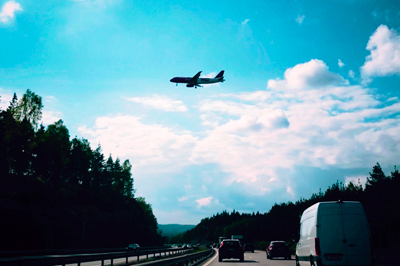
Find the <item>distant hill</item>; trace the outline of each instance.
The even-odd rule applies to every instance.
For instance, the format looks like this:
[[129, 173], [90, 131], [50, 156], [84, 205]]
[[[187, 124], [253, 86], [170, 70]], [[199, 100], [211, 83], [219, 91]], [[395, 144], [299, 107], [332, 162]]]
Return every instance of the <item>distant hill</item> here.
[[162, 232], [162, 236], [166, 236], [171, 237], [175, 236], [179, 234], [187, 231], [195, 227], [197, 225], [189, 225], [171, 224], [164, 224], [166, 225], [159, 224], [158, 227]]

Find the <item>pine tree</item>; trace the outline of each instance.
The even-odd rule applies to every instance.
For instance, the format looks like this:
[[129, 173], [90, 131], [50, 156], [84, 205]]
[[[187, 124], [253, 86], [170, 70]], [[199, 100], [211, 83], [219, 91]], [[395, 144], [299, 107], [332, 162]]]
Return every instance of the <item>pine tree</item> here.
[[384, 180], [386, 177], [379, 163], [377, 162], [375, 166], [373, 167], [372, 174], [370, 171], [370, 177], [367, 177], [367, 185], [372, 186], [372, 185], [380, 182]]

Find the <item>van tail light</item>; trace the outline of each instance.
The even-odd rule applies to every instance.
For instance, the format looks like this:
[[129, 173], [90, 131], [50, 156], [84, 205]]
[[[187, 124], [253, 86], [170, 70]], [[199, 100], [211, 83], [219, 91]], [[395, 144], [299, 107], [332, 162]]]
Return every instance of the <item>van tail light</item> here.
[[320, 256], [321, 255], [320, 244], [319, 238], [315, 238], [315, 254], [316, 256]]

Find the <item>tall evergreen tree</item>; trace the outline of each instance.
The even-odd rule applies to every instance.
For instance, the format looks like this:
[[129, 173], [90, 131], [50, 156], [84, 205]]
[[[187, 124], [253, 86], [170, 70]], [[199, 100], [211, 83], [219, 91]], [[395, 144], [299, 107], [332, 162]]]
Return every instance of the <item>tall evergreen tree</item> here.
[[128, 197], [133, 198], [134, 197], [134, 193], [135, 191], [133, 187], [133, 180], [131, 172], [132, 166], [129, 161], [130, 160], [125, 160], [122, 166], [123, 181], [124, 185], [123, 195]]
[[377, 162], [375, 166], [373, 167], [372, 172], [368, 173], [371, 175], [368, 177], [367, 178], [367, 185], [370, 186], [374, 184], [378, 183], [385, 179], [386, 177], [379, 163]]
[[11, 113], [11, 116], [15, 118], [15, 115], [18, 110], [18, 99], [16, 93], [14, 93], [13, 96], [12, 101], [11, 99], [10, 104], [8, 108], [7, 109], [7, 113], [8, 111], [10, 115]]

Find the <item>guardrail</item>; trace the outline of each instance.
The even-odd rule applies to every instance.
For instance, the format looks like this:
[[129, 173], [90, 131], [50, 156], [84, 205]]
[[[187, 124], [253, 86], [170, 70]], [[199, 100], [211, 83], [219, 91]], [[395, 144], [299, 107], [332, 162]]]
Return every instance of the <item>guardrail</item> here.
[[215, 250], [214, 249], [210, 249], [205, 251], [187, 255], [174, 258], [163, 259], [161, 260], [149, 262], [141, 263], [140, 262], [140, 266], [161, 266], [180, 265], [184, 265], [188, 266], [190, 262], [193, 266], [199, 265], [206, 260], [211, 257], [215, 254]]
[[137, 256], [137, 261], [139, 261], [141, 256], [146, 255], [146, 259], [149, 259], [149, 255], [153, 255], [154, 258], [159, 253], [161, 257], [164, 252], [165, 256], [173, 254], [182, 253], [191, 249], [177, 248], [165, 248], [161, 249], [155, 249], [141, 250], [137, 252], [135, 251], [114, 252], [108, 253], [86, 254], [55, 255], [37, 256], [0, 258], [0, 265], [9, 266], [35, 266], [39, 265], [44, 266], [61, 265], [65, 266], [67, 264], [75, 264], [79, 265], [84, 262], [97, 261], [101, 261], [101, 265], [104, 266], [104, 260], [111, 260], [111, 266], [113, 265], [113, 261], [116, 259], [126, 258], [126, 263], [128, 266], [128, 258]]
[[[108, 248], [86, 249], [57, 249], [35, 250], [18, 250], [0, 251], [0, 258], [9, 257], [35, 256], [46, 255], [60, 255], [83, 254], [106, 253], [118, 252], [122, 252], [127, 250], [124, 246], [123, 248]], [[157, 246], [141, 247], [141, 250], [165, 249], [171, 248], [171, 245], [165, 245], [163, 246]]]

